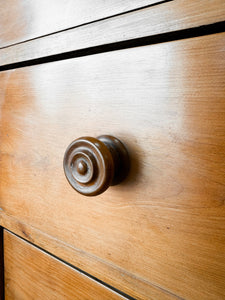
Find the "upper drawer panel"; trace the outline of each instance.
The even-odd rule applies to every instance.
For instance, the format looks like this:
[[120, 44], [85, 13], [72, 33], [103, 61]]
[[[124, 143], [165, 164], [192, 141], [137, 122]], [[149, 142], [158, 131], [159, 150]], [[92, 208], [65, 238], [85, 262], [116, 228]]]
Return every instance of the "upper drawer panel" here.
[[[219, 299], [224, 295], [225, 257], [224, 253], [225, 241], [224, 197], [225, 193], [224, 163], [225, 147], [225, 55], [224, 51], [225, 33], [214, 35], [106, 53], [19, 69], [0, 73], [1, 87], [1, 181], [0, 185], [1, 208], [10, 215], [62, 241], [77, 253], [65, 258], [76, 265], [81, 263], [84, 270], [135, 297], [148, 298], [149, 290], [143, 283], [167, 289], [183, 298], [200, 299]], [[70, 187], [63, 173], [63, 158], [66, 146], [80, 136], [97, 136], [102, 134], [112, 134], [124, 141], [130, 152], [132, 163], [130, 175], [123, 184], [110, 188], [102, 195], [91, 198], [80, 195]], [[87, 260], [91, 257], [96, 259], [96, 264], [90, 267]], [[105, 268], [100, 267], [104, 262]]]
[[[225, 0], [188, 0], [175, 0], [171, 1], [166, 1], [162, 3], [122, 15], [104, 19], [100, 21], [73, 28], [68, 30], [32, 40], [24, 43], [20, 43], [0, 50], [0, 70], [14, 67], [17, 63], [36, 60], [43, 58], [48, 61], [55, 60], [55, 55], [61, 55], [56, 58], [64, 58], [73, 55], [80, 55], [80, 51], [86, 49], [85, 54], [89, 54], [100, 49], [101, 53], [104, 46], [108, 49], [114, 47], [128, 47], [138, 39], [145, 38], [140, 41], [150, 44], [161, 41], [166, 38], [166, 33], [170, 33], [170, 38], [177, 38], [177, 34], [181, 34], [180, 30], [194, 29], [182, 32], [182, 38], [186, 32], [189, 36], [194, 31], [194, 36], [199, 35], [200, 30], [206, 32], [204, 26], [211, 24], [211, 30], [214, 32], [220, 32], [222, 27], [220, 22], [225, 21]], [[45, 5], [50, 2], [45, 1]], [[19, 32], [18, 28], [15, 32]]]
[[9, 0], [0, 2], [0, 11], [1, 15], [0, 22], [0, 26], [1, 30], [0, 35], [0, 48], [5, 46], [52, 33], [86, 23], [92, 22], [99, 19], [105, 18], [128, 11], [159, 2], [161, 0], [149, 0], [129, 1], [113, 0], [109, 1], [101, 0], [96, 1], [88, 0], [83, 1], [81, 0], [36, 0], [32, 1], [26, 0]]

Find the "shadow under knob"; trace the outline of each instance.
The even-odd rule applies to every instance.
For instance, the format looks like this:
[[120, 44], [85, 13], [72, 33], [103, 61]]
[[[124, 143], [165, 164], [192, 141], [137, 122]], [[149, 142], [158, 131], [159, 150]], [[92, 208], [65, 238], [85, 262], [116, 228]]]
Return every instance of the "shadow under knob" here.
[[66, 150], [63, 163], [65, 175], [67, 179], [73, 188], [80, 193], [87, 196], [94, 196], [103, 193], [109, 186], [118, 184], [124, 180], [129, 171], [130, 162], [128, 153], [123, 143], [115, 137], [107, 135], [102, 135], [97, 138], [89, 137], [82, 137], [72, 142]]

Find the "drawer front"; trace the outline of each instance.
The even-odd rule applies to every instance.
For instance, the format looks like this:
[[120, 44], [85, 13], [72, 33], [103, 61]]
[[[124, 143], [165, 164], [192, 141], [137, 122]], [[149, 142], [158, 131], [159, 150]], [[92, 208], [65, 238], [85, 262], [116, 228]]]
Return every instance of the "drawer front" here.
[[[54, 0], [44, 1], [44, 0], [32, 1], [20, 0], [21, 5], [27, 4], [28, 9], [22, 11], [29, 15], [29, 21], [25, 20], [25, 32], [28, 31], [32, 39], [22, 43], [16, 43], [1, 49], [0, 62], [0, 70], [6, 70], [21, 65], [32, 63], [36, 63], [41, 60], [47, 62], [55, 60], [55, 55], [59, 55], [57, 59], [68, 57], [72, 55], [84, 55], [107, 51], [115, 47], [119, 47], [127, 45], [136, 44], [136, 39], [143, 38], [140, 42], [152, 44], [161, 40], [165, 41], [165, 33], [173, 39], [177, 39], [183, 36], [194, 36], [209, 32], [213, 33], [217, 32], [221, 32], [225, 18], [225, 0], [176, 0], [170, 1], [150, 0], [126, 1], [114, 0], [106, 3], [104, 0], [93, 1], [67, 0], [66, 13], [64, 8], [64, 1]], [[20, 19], [24, 17], [19, 14], [19, 20], [15, 22], [15, 17], [12, 12], [13, 20], [9, 19], [7, 13], [5, 18], [0, 18], [0, 48], [3, 38], [9, 38], [13, 35], [21, 35], [20, 29], [23, 23]], [[62, 18], [66, 23], [71, 22], [73, 27], [68, 30], [60, 30], [52, 34], [38, 33], [38, 29], [41, 31], [46, 30], [51, 32], [54, 26], [62, 26]], [[54, 11], [60, 11], [64, 10], [63, 14], [58, 14], [45, 9], [54, 2]], [[133, 8], [144, 5], [144, 3], [151, 4], [143, 9], [131, 10]], [[90, 22], [79, 26], [75, 26], [84, 18]], [[105, 15], [105, 17], [97, 22], [91, 22], [91, 18], [97, 19]], [[114, 17], [106, 17], [109, 12], [113, 13], [118, 12]], [[121, 13], [125, 8], [131, 12], [125, 14]], [[9, 7], [8, 2], [2, 2], [3, 6]], [[33, 38], [39, 35], [45, 35], [40, 38]], [[24, 41], [29, 37], [25, 33]], [[1, 7], [0, 2], [0, 11], [4, 11]], [[30, 14], [30, 9], [35, 15]], [[38, 9], [35, 9], [37, 4]]]
[[7, 231], [4, 231], [4, 248], [5, 270], [5, 299], [10, 299], [14, 300], [19, 299], [27, 300], [34, 299], [108, 299], [125, 299], [125, 298], [99, 283], [93, 280], [88, 277], [37, 248], [12, 234]]
[[8, 1], [1, 1], [0, 6], [1, 15], [0, 24], [1, 31], [0, 34], [0, 47], [4, 47], [12, 44], [50, 34], [55, 32], [64, 30], [95, 21], [99, 19], [110, 17], [114, 15], [124, 13], [128, 11], [133, 10], [160, 2], [160, 0], [150, 0], [128, 1], [112, 0], [114, 1], [107, 2], [103, 0], [94, 1], [68, 0], [64, 1], [58, 0], [41, 0], [35, 1], [19, 0], [10, 0]]
[[[90, 269], [84, 258], [81, 268], [133, 296], [148, 299], [150, 285], [188, 299], [222, 299], [225, 295], [224, 289], [225, 271], [225, 213], [224, 209], [225, 185], [224, 173], [225, 135], [225, 66], [224, 51], [225, 33], [112, 52], [2, 72], [0, 78], [2, 86], [1, 109], [1, 205], [3, 211], [23, 222], [61, 241], [78, 252], [67, 260], [77, 265], [80, 257], [93, 257], [97, 264]], [[127, 146], [131, 159], [131, 169], [128, 178], [121, 184], [110, 188], [104, 193], [95, 197], [85, 197], [73, 190], [66, 180], [63, 170], [63, 158], [66, 147], [75, 139], [82, 136], [98, 136], [102, 134], [112, 134], [122, 140]], [[100, 262], [105, 268], [99, 269]]]

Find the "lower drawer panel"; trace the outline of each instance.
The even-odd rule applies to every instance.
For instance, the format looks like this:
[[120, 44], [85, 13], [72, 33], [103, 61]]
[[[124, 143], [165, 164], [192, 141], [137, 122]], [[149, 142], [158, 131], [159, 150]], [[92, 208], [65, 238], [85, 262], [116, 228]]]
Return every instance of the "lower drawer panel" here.
[[5, 291], [5, 299], [11, 300], [24, 299], [22, 300], [39, 299], [74, 299], [125, 299], [125, 298], [114, 292], [77, 271], [33, 246], [5, 230], [4, 237]]

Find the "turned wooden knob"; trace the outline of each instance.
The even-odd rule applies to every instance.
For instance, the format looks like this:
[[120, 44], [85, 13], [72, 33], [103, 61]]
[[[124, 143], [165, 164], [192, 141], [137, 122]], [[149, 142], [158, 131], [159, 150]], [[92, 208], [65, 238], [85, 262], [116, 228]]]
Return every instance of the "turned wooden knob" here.
[[90, 137], [82, 137], [72, 142], [68, 147], [65, 152], [63, 165], [65, 174], [67, 179], [73, 188], [80, 193], [87, 196], [94, 196], [102, 193], [111, 185], [116, 185], [123, 181], [127, 175], [129, 170], [129, 158], [128, 153], [123, 143], [115, 137], [107, 135], [103, 135], [96, 138]]

